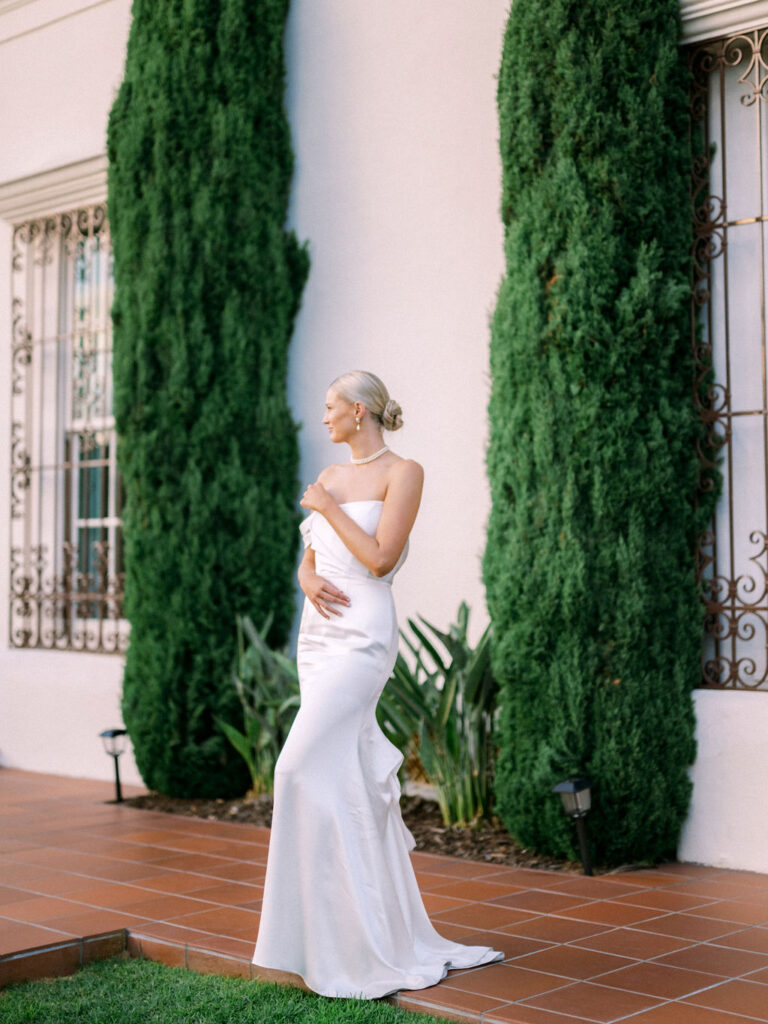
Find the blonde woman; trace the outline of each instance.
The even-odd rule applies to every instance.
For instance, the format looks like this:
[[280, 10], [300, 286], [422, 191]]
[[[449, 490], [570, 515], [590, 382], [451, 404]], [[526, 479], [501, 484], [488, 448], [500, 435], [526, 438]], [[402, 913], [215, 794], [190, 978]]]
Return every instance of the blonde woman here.
[[449, 968], [464, 968], [501, 959], [503, 954], [488, 947], [459, 945], [440, 936], [428, 920], [408, 853], [415, 843], [400, 814], [398, 772], [403, 757], [381, 732], [375, 717], [376, 703], [396, 661], [398, 629], [390, 582], [405, 559], [422, 492], [423, 470], [417, 462], [397, 456], [384, 441], [382, 433], [402, 426], [402, 411], [376, 375], [356, 370], [338, 377], [327, 390], [324, 423], [334, 444], [349, 446], [350, 460], [327, 467], [305, 491], [300, 505], [312, 512], [301, 525], [306, 550], [297, 575], [305, 597], [297, 654], [302, 703], [276, 767], [274, 810], [260, 927], [253, 962], [261, 967], [298, 974], [310, 989], [326, 996], [376, 998], [401, 990], [425, 988], [439, 982]]

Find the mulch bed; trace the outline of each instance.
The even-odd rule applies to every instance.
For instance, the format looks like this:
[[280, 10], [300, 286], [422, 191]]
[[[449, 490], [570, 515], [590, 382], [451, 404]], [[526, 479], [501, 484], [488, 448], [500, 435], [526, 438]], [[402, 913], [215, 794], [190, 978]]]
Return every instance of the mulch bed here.
[[[412, 796], [402, 796], [401, 803], [403, 820], [415, 838], [417, 850], [503, 865], [581, 873], [582, 867], [577, 863], [538, 855], [520, 847], [497, 820], [483, 822], [476, 828], [463, 828], [443, 825], [439, 809], [435, 802]], [[265, 797], [255, 800], [195, 800], [167, 797], [153, 793], [126, 800], [131, 806], [212, 820], [247, 823], [267, 827], [271, 826], [272, 808], [272, 797]]]

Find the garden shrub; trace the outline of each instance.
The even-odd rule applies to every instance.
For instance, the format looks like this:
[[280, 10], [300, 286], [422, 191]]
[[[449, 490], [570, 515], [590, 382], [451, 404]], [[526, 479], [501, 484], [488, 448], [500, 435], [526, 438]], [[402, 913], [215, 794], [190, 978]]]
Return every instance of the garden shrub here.
[[265, 640], [272, 622], [270, 616], [259, 631], [248, 616], [237, 616], [237, 652], [230, 678], [235, 689], [242, 709], [242, 730], [229, 722], [217, 721], [229, 741], [245, 761], [251, 778], [251, 787], [247, 795], [254, 798], [273, 792], [275, 766], [300, 704], [300, 689], [296, 660], [286, 656], [285, 652], [272, 649]]
[[695, 502], [701, 429], [694, 410], [689, 303], [690, 213], [687, 78], [679, 48], [679, 0], [617, 4], [611, 0], [515, 0], [509, 16], [498, 87], [506, 266], [492, 325], [489, 472], [492, 502], [483, 570], [494, 633], [493, 669], [501, 688], [501, 743], [496, 780], [496, 809], [520, 843], [554, 855], [575, 856], [575, 835], [550, 787], [572, 774], [587, 775], [594, 783], [589, 828], [598, 860], [613, 864], [673, 856], [691, 791], [687, 770], [695, 755], [691, 689], [698, 682], [702, 618], [694, 571], [695, 537], [710, 515], [714, 491]]
[[141, 774], [148, 787], [175, 796], [227, 797], [245, 791], [249, 773], [214, 721], [238, 719], [241, 707], [228, 677], [235, 647], [232, 624], [239, 612], [261, 622], [272, 613], [271, 644], [283, 643], [294, 613], [292, 582], [297, 542], [297, 435], [285, 397], [287, 349], [308, 269], [308, 255], [285, 225], [292, 169], [292, 151], [283, 104], [285, 72], [283, 38], [289, 0], [196, 0], [192, 3], [134, 0], [124, 78], [108, 119], [109, 213], [115, 253], [114, 394], [119, 464], [124, 483], [125, 611], [132, 626], [124, 679], [123, 712]]
[[491, 815], [494, 762], [494, 730], [497, 714], [496, 683], [490, 669], [490, 625], [486, 628], [476, 645], [472, 647], [468, 638], [469, 607], [462, 601], [455, 621], [445, 633], [419, 616], [420, 624], [408, 618], [411, 637], [403, 630], [400, 635], [410, 655], [398, 654], [393, 673], [382, 694], [377, 707], [377, 719], [386, 736], [404, 753], [407, 770], [415, 769], [432, 785], [445, 825], [476, 826]]

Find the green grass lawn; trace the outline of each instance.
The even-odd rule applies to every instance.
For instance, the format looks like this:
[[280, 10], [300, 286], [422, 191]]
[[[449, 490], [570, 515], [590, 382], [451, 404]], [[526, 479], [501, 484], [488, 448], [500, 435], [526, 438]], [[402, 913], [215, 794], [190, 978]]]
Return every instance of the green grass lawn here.
[[132, 960], [125, 955], [114, 959], [92, 963], [70, 977], [18, 984], [0, 991], [0, 1021], [4, 1024], [256, 1024], [400, 1024], [435, 1024], [436, 1018], [403, 1010], [378, 1001], [330, 999], [292, 988], [241, 979], [198, 974], [181, 968], [171, 968], [145, 960]]

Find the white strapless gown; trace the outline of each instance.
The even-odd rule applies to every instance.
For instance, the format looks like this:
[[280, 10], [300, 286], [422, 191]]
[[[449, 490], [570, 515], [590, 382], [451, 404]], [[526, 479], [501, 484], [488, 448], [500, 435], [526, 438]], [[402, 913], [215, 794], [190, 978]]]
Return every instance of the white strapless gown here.
[[[398, 629], [390, 584], [406, 553], [388, 577], [376, 578], [348, 550], [324, 518], [314, 512], [301, 524], [305, 542], [315, 550], [316, 571], [337, 585], [350, 597], [350, 606], [328, 621], [305, 600], [297, 654], [302, 703], [276, 766], [273, 817], [260, 925], [253, 963], [270, 969], [297, 973], [315, 992], [332, 997], [378, 998], [394, 992], [431, 986], [444, 977], [448, 968], [466, 968], [501, 959], [503, 954], [485, 946], [464, 946], [441, 937], [432, 926], [424, 907], [408, 852], [416, 845], [400, 814], [398, 772], [403, 756], [383, 734], [375, 718], [376, 702], [394, 666], [398, 647]], [[369, 534], [374, 536], [383, 506], [379, 500], [344, 502], [344, 510]]]

